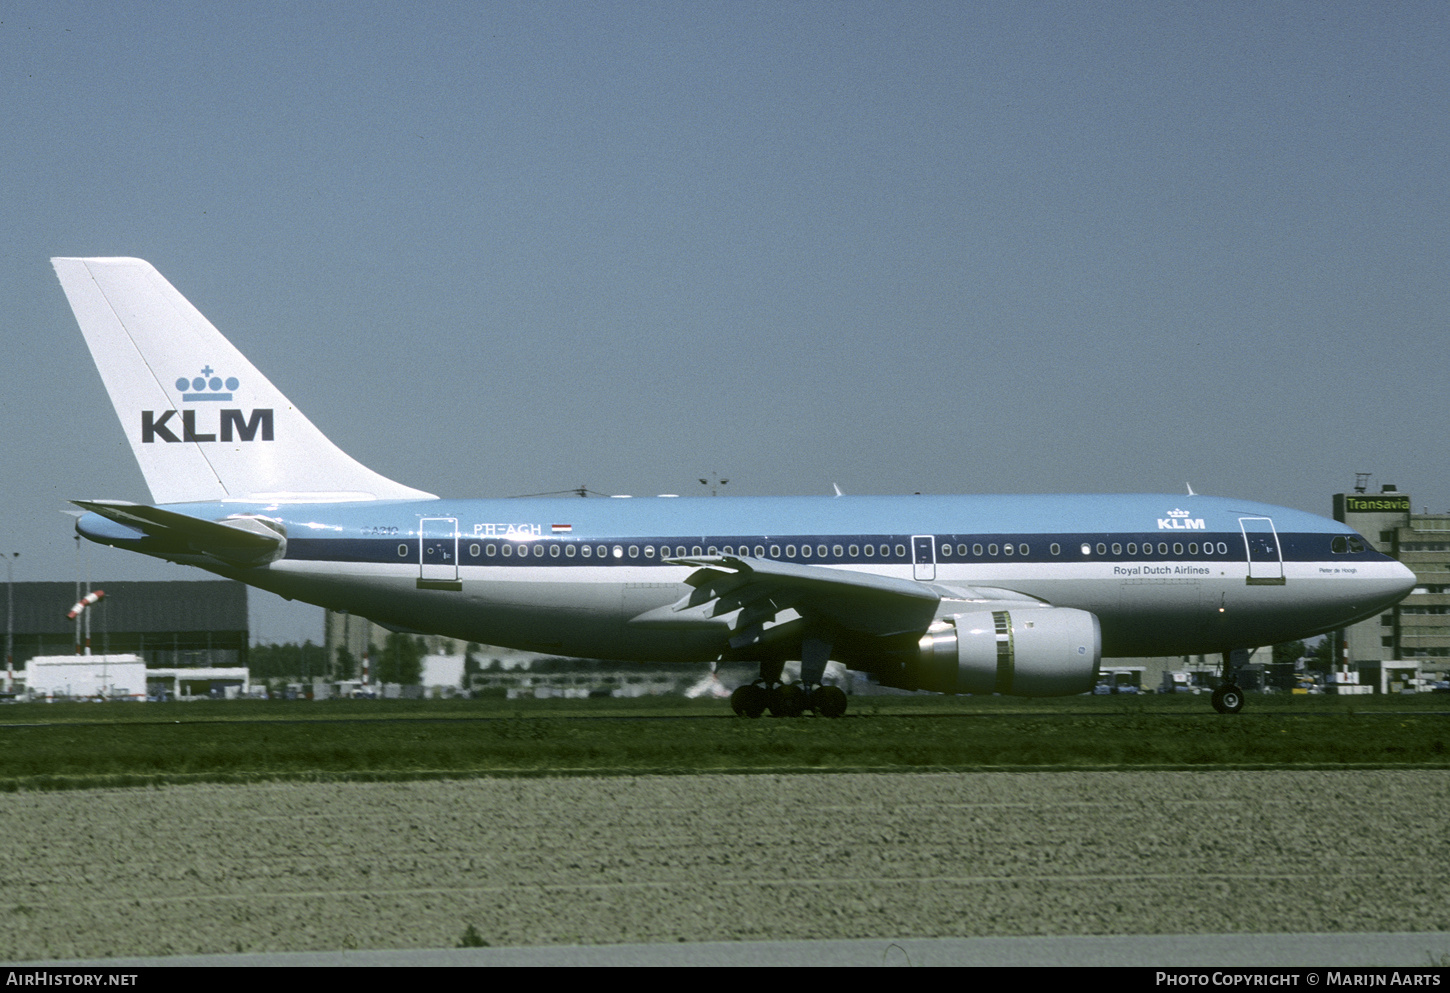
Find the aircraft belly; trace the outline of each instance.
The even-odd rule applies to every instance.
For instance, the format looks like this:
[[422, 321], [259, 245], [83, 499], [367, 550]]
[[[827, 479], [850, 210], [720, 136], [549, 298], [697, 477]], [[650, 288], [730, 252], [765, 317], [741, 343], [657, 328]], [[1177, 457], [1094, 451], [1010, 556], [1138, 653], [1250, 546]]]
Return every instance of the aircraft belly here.
[[628, 627], [625, 621], [641, 612], [676, 601], [687, 588], [675, 583], [648, 584], [598, 581], [584, 575], [579, 581], [501, 579], [477, 575], [481, 570], [461, 570], [461, 590], [418, 589], [415, 569], [395, 566], [360, 569], [354, 564], [315, 562], [278, 564], [258, 585], [290, 597], [402, 627], [490, 645], [585, 658], [628, 659], [668, 662], [698, 662], [716, 659], [722, 649], [717, 632], [666, 632]]

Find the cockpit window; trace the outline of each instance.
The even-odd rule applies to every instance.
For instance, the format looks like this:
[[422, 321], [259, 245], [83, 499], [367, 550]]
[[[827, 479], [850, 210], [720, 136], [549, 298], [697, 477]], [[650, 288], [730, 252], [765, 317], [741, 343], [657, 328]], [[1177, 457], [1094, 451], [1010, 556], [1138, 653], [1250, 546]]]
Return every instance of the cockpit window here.
[[1362, 553], [1367, 549], [1361, 537], [1340, 535], [1333, 538], [1331, 542], [1331, 552], [1336, 554], [1355, 553]]

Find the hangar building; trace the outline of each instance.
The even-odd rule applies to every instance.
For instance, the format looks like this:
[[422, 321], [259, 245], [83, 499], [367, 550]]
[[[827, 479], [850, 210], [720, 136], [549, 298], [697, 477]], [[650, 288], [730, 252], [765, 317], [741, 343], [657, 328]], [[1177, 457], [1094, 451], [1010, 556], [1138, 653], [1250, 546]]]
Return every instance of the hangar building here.
[[[91, 646], [95, 654], [135, 654], [150, 668], [229, 667], [246, 666], [249, 640], [247, 587], [238, 581], [92, 582], [92, 589], [104, 589], [106, 596], [89, 609]], [[17, 672], [31, 657], [75, 654], [76, 623], [66, 615], [78, 598], [76, 582], [17, 582], [13, 584], [13, 652]]]

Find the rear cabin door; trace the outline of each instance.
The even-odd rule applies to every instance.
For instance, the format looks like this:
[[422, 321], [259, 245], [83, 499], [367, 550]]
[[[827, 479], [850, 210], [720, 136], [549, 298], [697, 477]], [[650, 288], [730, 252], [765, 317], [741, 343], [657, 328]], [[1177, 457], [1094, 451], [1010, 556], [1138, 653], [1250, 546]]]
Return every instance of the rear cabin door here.
[[919, 581], [934, 581], [936, 577], [935, 572], [935, 540], [933, 535], [918, 535], [912, 537], [913, 561], [913, 574], [915, 579]]
[[419, 588], [460, 589], [458, 565], [458, 534], [456, 518], [422, 518], [420, 522], [420, 573], [418, 583]]

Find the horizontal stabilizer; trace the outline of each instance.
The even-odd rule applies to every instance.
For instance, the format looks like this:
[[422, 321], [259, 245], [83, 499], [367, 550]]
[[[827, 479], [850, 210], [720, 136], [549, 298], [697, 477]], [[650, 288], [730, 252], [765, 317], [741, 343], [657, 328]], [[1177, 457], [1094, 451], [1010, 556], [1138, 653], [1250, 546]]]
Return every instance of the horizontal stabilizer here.
[[134, 538], [126, 534], [92, 535], [84, 530], [85, 517], [77, 521], [77, 529], [95, 539], [113, 543], [117, 540], [149, 540], [176, 554], [199, 554], [209, 556], [231, 565], [248, 567], [262, 565], [284, 557], [286, 549], [286, 535], [280, 524], [255, 516], [240, 516], [217, 521], [210, 521], [151, 506], [120, 501], [76, 500], [75, 505], [137, 533]]

